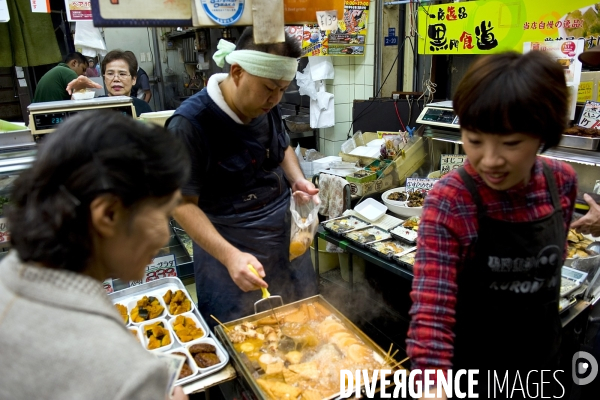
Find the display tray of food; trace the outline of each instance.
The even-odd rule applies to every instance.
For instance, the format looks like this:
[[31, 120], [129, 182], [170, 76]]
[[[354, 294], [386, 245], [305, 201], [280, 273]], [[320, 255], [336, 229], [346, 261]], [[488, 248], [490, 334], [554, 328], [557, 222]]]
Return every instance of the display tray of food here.
[[239, 376], [258, 399], [332, 399], [340, 396], [340, 370], [368, 370], [370, 377], [375, 369], [393, 369], [391, 360], [382, 349], [322, 297], [318, 295], [279, 307], [274, 308], [275, 316], [269, 310], [220, 325], [215, 328], [216, 335], [230, 353], [230, 359]]
[[377, 242], [371, 243], [366, 247], [371, 251], [381, 257], [392, 259], [395, 254], [403, 253], [408, 247], [406, 244], [398, 240], [389, 239], [381, 241]]
[[390, 234], [396, 239], [407, 242], [411, 244], [415, 244], [417, 240], [418, 236], [418, 226], [420, 222], [420, 217], [417, 216], [409, 218], [399, 225], [398, 225], [390, 230]]
[[411, 252], [401, 255], [394, 255], [393, 258], [398, 264], [405, 266], [407, 266], [412, 270], [413, 267], [415, 262], [416, 250], [416, 246]]
[[376, 226], [371, 226], [366, 228], [352, 231], [344, 233], [343, 236], [362, 247], [366, 247], [370, 243], [383, 240], [390, 239], [391, 235], [388, 231], [383, 229]]
[[139, 343], [148, 351], [155, 352], [180, 353], [188, 359], [175, 385], [180, 385], [197, 380], [221, 370], [229, 362], [229, 356], [219, 341], [214, 339], [206, 323], [197, 309], [181, 280], [175, 277], [167, 277], [144, 284], [132, 287], [109, 294], [109, 298], [122, 316], [124, 323]]
[[364, 220], [354, 216], [344, 216], [328, 220], [321, 223], [324, 228], [335, 235], [341, 237], [345, 233], [355, 230], [362, 229], [371, 226], [372, 224]]

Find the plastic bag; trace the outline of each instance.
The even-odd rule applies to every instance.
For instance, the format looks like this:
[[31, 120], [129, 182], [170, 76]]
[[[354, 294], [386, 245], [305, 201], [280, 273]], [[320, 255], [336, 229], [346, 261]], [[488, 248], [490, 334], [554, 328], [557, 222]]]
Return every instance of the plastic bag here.
[[320, 201], [318, 195], [310, 195], [301, 191], [297, 191], [292, 194], [290, 206], [291, 214], [291, 230], [289, 254], [290, 261], [304, 254], [309, 248], [312, 242], [318, 226], [318, 213]]

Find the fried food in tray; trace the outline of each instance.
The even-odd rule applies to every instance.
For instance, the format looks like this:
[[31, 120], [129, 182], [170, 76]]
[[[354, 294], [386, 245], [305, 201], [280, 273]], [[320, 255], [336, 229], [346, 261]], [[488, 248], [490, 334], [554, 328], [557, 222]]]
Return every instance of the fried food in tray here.
[[415, 190], [415, 191], [409, 193], [407, 201], [407, 206], [410, 207], [422, 207], [426, 196], [426, 192], [422, 191]]
[[405, 250], [405, 246], [400, 242], [396, 240], [383, 240], [385, 241], [376, 242], [371, 244], [370, 243], [368, 247], [377, 254], [382, 255], [388, 258], [392, 258], [393, 255], [400, 253]]
[[357, 229], [361, 229], [371, 225], [371, 224], [363, 220], [353, 216], [348, 216], [346, 217], [342, 217], [323, 222], [324, 228], [333, 233], [340, 235], [346, 232]]
[[317, 302], [309, 304], [303, 304], [279, 316], [279, 324], [262, 324], [263, 320], [242, 323], [231, 327], [226, 333], [231, 341], [236, 352], [244, 354], [256, 368], [256, 382], [268, 399], [320, 399], [329, 397], [339, 392], [340, 373], [342, 369], [371, 371], [385, 367], [381, 358], [376, 358], [374, 350], [325, 307]]
[[157, 297], [151, 296], [144, 296], [143, 298], [138, 300], [136, 304], [131, 310], [131, 318], [134, 323], [140, 323], [159, 317], [163, 314], [164, 309]]
[[586, 250], [587, 246], [591, 244], [592, 240], [585, 238], [582, 234], [578, 233], [573, 229], [570, 229], [567, 237], [568, 245], [568, 251], [567, 258], [586, 258], [595, 255]]
[[174, 315], [178, 315], [187, 312], [191, 310], [191, 301], [182, 290], [178, 290], [174, 293], [170, 290], [168, 290], [163, 297], [163, 299], [168, 308], [169, 314]]
[[565, 130], [564, 134], [569, 135], [575, 136], [594, 137], [598, 137], [600, 136], [600, 132], [598, 129], [592, 128], [586, 128], [579, 126], [576, 125], [572, 127]]
[[179, 380], [185, 378], [194, 374], [194, 372], [191, 367], [190, 367], [188, 358], [186, 354], [181, 352], [174, 352], [170, 354], [173, 354], [178, 355], [184, 357], [185, 357], [185, 361], [182, 367], [179, 375], [177, 379]]
[[158, 348], [170, 345], [172, 343], [171, 340], [170, 333], [168, 329], [163, 321], [158, 321], [158, 322], [151, 324], [146, 325], [143, 327], [145, 336], [148, 340], [147, 349], [150, 350], [158, 349]]
[[187, 316], [178, 315], [172, 323], [173, 330], [177, 336], [182, 343], [189, 342], [196, 339], [202, 338], [205, 334], [203, 330], [199, 327], [193, 319]]
[[188, 350], [192, 356], [199, 368], [207, 368], [220, 363], [220, 360], [216, 353], [216, 349], [213, 345], [206, 343], [202, 343], [200, 344], [196, 344], [189, 347]]
[[420, 217], [418, 216], [414, 216], [409, 218], [401, 224], [404, 228], [411, 229], [415, 231], [418, 231], [418, 227], [420, 223]]
[[129, 321], [129, 316], [128, 312], [127, 307], [119, 303], [116, 303], [115, 306], [116, 308], [119, 312], [123, 320], [124, 324], [126, 324], [127, 325]]
[[372, 242], [392, 238], [389, 232], [380, 228], [373, 226], [367, 228], [353, 231], [345, 233], [344, 236], [348, 239], [363, 245]]
[[402, 202], [407, 200], [407, 194], [404, 192], [391, 192], [387, 197], [388, 200], [394, 201], [398, 201]]

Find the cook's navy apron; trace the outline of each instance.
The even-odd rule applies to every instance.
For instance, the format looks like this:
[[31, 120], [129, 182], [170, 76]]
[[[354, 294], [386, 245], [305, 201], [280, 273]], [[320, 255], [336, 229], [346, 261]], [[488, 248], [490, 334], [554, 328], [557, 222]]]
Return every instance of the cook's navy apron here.
[[[558, 191], [554, 177], [549, 167], [543, 162], [544, 174], [552, 200], [554, 211], [541, 219], [529, 222], [511, 222], [493, 219], [487, 216], [473, 178], [461, 167], [459, 173], [477, 205], [479, 229], [474, 251], [458, 274], [458, 285], [454, 347], [453, 370], [464, 369], [479, 369], [479, 398], [488, 398], [487, 387], [487, 371], [498, 371], [498, 376], [504, 377], [504, 371], [509, 370], [509, 381], [511, 387], [518, 369], [521, 373], [521, 380], [525, 386], [526, 374], [529, 370], [557, 369], [561, 327], [558, 309], [560, 282], [566, 236]], [[551, 375], [546, 374], [545, 381], [553, 380]], [[544, 395], [551, 391], [546, 386]]]
[[[263, 208], [245, 213], [220, 216], [207, 215], [219, 233], [235, 247], [241, 251], [253, 254], [263, 265], [266, 275], [265, 280], [269, 285], [269, 290], [272, 295], [281, 295], [285, 304], [317, 294], [316, 275], [308, 252], [290, 262], [289, 253], [291, 214], [290, 209], [290, 192], [286, 191], [278, 199]], [[210, 316], [211, 313], [224, 322], [254, 314], [254, 303], [262, 298], [260, 291], [243, 292], [232, 280], [225, 266], [201, 248], [194, 241], [194, 266], [199, 310], [212, 328], [216, 324]], [[279, 306], [278, 302], [273, 300], [273, 306]]]

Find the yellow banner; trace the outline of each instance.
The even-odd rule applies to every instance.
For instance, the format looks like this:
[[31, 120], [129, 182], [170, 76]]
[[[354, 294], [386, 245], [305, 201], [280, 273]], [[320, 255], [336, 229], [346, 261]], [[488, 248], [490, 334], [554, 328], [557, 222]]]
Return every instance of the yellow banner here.
[[486, 0], [424, 6], [420, 6], [418, 20], [419, 41], [418, 54], [476, 54], [497, 53], [510, 50], [522, 52], [524, 42], [539, 41], [585, 39], [587, 48], [600, 44], [600, 5], [588, 0]]

